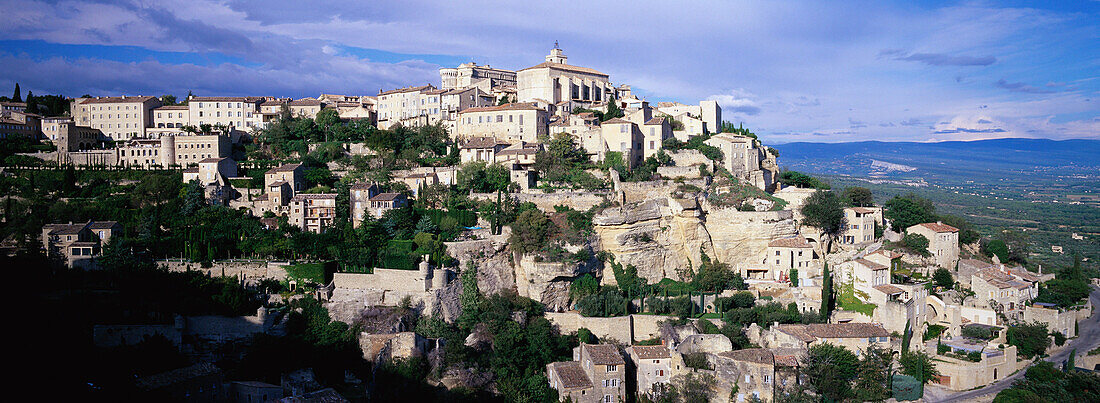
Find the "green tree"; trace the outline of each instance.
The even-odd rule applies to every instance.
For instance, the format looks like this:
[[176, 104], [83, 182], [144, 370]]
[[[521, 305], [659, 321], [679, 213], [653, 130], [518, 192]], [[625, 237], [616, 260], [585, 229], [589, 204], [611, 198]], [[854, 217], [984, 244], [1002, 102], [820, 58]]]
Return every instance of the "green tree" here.
[[1008, 344], [1017, 346], [1019, 355], [1028, 358], [1044, 354], [1050, 344], [1049, 333], [1046, 323], [1033, 322], [1031, 323], [1020, 323], [1009, 327], [1007, 331], [1006, 337]]
[[949, 270], [942, 268], [938, 268], [933, 275], [933, 281], [936, 285], [944, 288], [949, 289], [953, 287], [955, 283], [953, 276]]
[[815, 391], [829, 401], [841, 401], [848, 398], [852, 395], [851, 383], [856, 377], [860, 362], [854, 353], [842, 346], [837, 346], [827, 343], [813, 346], [808, 351], [806, 361], [803, 372], [807, 379], [807, 383], [812, 386]]
[[462, 313], [458, 320], [459, 325], [464, 329], [470, 329], [477, 322], [480, 315], [479, 307], [483, 299], [477, 283], [477, 266], [470, 260], [465, 269], [461, 272], [462, 292], [460, 296], [460, 304], [462, 308]]
[[29, 113], [35, 113], [35, 114], [39, 113], [37, 99], [34, 95], [32, 91], [28, 91], [26, 99], [26, 106], [25, 111]]
[[853, 186], [844, 189], [844, 197], [851, 206], [866, 207], [874, 206], [874, 200], [873, 195], [870, 189], [863, 187]]
[[174, 95], [169, 94], [165, 94], [160, 97], [160, 101], [161, 101], [163, 105], [176, 105], [177, 101], [177, 97]]
[[910, 193], [904, 196], [896, 196], [885, 203], [886, 210], [885, 217], [890, 220], [892, 229], [896, 232], [902, 232], [911, 226], [922, 223], [936, 222], [935, 208], [931, 201]]
[[922, 383], [927, 383], [939, 374], [931, 357], [926, 353], [918, 351], [912, 351], [901, 355], [899, 362], [903, 368], [902, 373], [913, 377]]
[[821, 305], [819, 311], [822, 321], [827, 321], [830, 316], [835, 304], [834, 300], [835, 292], [833, 288], [833, 277], [828, 266], [828, 263], [825, 263], [823, 271], [823, 278], [821, 296]]
[[868, 347], [860, 361], [854, 387], [855, 397], [861, 401], [882, 401], [888, 399], [891, 395], [891, 390], [887, 387], [892, 368], [893, 353], [888, 349], [884, 349], [873, 345]]
[[1003, 240], [995, 239], [983, 244], [982, 250], [985, 255], [990, 257], [997, 256], [1000, 261], [1004, 262], [1008, 262], [1008, 248]]
[[821, 230], [822, 233], [826, 235], [828, 242], [826, 247], [826, 251], [830, 250], [832, 240], [841, 234], [846, 225], [844, 213], [844, 203], [835, 193], [819, 190], [811, 195], [804, 203], [800, 211], [804, 217], [803, 224], [815, 227]]
[[551, 224], [547, 217], [539, 210], [535, 209], [533, 210], [527, 210], [520, 214], [516, 220], [512, 225], [512, 232], [509, 241], [515, 251], [522, 253], [532, 253], [540, 250], [547, 244], [549, 237], [552, 233]]
[[625, 116], [625, 115], [614, 96], [611, 96], [608, 102], [607, 109], [602, 118], [601, 121], [606, 121], [615, 118], [621, 118]]
[[23, 100], [21, 94], [20, 86], [18, 82], [15, 85], [14, 93], [12, 97], [12, 102], [22, 102]]
[[909, 233], [904, 236], [901, 243], [911, 250], [925, 256], [930, 255], [927, 249], [929, 245], [929, 241], [924, 235], [913, 233]]

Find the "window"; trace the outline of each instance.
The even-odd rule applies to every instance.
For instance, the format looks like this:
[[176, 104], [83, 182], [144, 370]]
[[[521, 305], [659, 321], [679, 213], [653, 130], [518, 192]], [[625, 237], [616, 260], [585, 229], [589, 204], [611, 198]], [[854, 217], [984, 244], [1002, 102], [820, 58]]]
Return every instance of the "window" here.
[[606, 372], [615, 372], [617, 366], [615, 365], [606, 365]]
[[612, 395], [605, 395], [603, 401], [606, 403], [611, 403], [614, 401]]

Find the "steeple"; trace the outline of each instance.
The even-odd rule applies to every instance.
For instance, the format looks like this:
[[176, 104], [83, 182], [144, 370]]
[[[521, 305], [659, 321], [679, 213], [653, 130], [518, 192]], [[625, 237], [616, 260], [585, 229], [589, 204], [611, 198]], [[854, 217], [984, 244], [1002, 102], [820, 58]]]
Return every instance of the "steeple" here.
[[545, 60], [549, 63], [567, 64], [567, 56], [565, 56], [559, 45], [556, 40], [554, 46], [549, 55], [546, 56]]

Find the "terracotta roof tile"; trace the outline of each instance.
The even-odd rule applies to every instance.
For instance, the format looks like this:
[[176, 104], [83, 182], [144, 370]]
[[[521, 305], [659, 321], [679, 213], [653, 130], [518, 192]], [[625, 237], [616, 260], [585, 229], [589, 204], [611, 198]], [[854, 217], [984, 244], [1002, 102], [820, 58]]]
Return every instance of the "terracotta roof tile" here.
[[515, 110], [543, 110], [533, 103], [509, 103], [507, 104], [494, 106], [478, 107], [469, 108], [459, 112], [461, 114], [467, 113], [488, 112], [506, 111]]
[[90, 98], [81, 103], [82, 104], [116, 103], [142, 103], [156, 98], [151, 96], [122, 96], [120, 97], [110, 97]]
[[546, 62], [544, 62], [533, 66], [519, 70], [519, 71], [523, 71], [535, 69], [546, 68], [570, 71], [591, 74], [607, 77], [609, 75], [590, 68], [582, 67], [565, 64]]
[[776, 239], [769, 242], [768, 247], [779, 247], [802, 248], [810, 248], [812, 247], [804, 236], [796, 236], [795, 237]]
[[639, 359], [651, 359], [670, 358], [670, 352], [668, 347], [663, 345], [643, 346], [640, 345], [631, 347]]
[[904, 290], [898, 287], [888, 284], [883, 285], [875, 286], [873, 288], [888, 295], [895, 295], [904, 293]]
[[740, 361], [745, 361], [749, 362], [774, 365], [775, 361], [773, 353], [770, 350], [762, 348], [753, 348], [749, 349], [745, 349], [719, 353], [718, 356]]
[[579, 389], [590, 388], [593, 386], [587, 375], [579, 362], [573, 361], [557, 362], [551, 364], [562, 383], [562, 387], [566, 389]]
[[494, 148], [497, 146], [507, 146], [510, 144], [493, 137], [473, 137], [459, 148], [464, 149], [477, 149]]
[[777, 330], [795, 337], [805, 342], [811, 342], [821, 338], [854, 338], [885, 337], [890, 335], [880, 324], [866, 323], [838, 323], [836, 324], [811, 324], [807, 325], [795, 324], [780, 325], [775, 328]]
[[873, 270], [884, 270], [889, 268], [884, 265], [876, 263], [863, 258], [859, 258], [854, 260], [855, 262]]
[[602, 365], [624, 365], [625, 362], [618, 350], [616, 346], [609, 344], [582, 344], [582, 346], [588, 353], [592, 360], [593, 364]]
[[920, 224], [917, 224], [933, 231], [938, 233], [943, 232], [958, 232], [959, 230], [952, 226], [940, 223], [924, 223]]

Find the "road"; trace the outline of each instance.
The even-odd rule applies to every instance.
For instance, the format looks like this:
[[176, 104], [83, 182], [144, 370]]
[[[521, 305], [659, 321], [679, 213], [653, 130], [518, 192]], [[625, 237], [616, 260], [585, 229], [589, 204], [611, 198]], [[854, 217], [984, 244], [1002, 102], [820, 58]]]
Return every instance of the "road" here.
[[[1058, 364], [1068, 359], [1070, 352], [1075, 350], [1079, 352], [1086, 352], [1100, 345], [1100, 291], [1093, 286], [1093, 292], [1089, 295], [1094, 309], [1092, 316], [1080, 322], [1078, 329], [1080, 333], [1077, 338], [1068, 341], [1068, 346], [1059, 352], [1044, 359]], [[980, 389], [951, 394], [940, 400], [930, 400], [927, 391], [925, 400], [944, 403], [961, 401], [978, 398], [988, 395], [990, 402], [995, 394], [1010, 387], [1015, 380], [1023, 376], [1026, 371], [1026, 367], [1006, 378]]]

